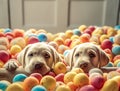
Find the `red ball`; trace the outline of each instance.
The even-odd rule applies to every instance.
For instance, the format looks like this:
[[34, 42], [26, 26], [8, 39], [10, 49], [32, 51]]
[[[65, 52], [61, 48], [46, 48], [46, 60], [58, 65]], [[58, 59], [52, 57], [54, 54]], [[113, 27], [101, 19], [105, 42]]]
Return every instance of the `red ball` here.
[[0, 60], [1, 60], [5, 63], [10, 59], [10, 55], [9, 52], [8, 52], [4, 50], [0, 50]]
[[61, 73], [56, 76], [55, 77], [56, 81], [59, 81], [64, 82], [64, 73]]
[[104, 40], [103, 41], [101, 44], [101, 48], [104, 50], [105, 49], [110, 49], [111, 51], [112, 47], [112, 42], [108, 39], [106, 39]]
[[13, 33], [15, 37], [23, 37], [24, 35], [24, 31], [20, 29], [14, 29]]
[[42, 75], [39, 73], [32, 73], [30, 76], [37, 78], [40, 82], [42, 78]]
[[33, 36], [31, 36], [30, 38], [29, 36], [27, 43], [30, 44], [36, 43], [40, 41], [39, 40], [37, 37]]

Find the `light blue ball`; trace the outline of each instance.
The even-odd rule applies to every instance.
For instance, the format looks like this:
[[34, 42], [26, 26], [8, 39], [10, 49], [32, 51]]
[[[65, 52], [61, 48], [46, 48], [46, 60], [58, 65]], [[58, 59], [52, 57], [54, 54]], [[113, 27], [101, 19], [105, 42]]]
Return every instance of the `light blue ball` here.
[[112, 53], [115, 55], [119, 55], [120, 53], [120, 46], [113, 46], [112, 49]]
[[120, 30], [120, 25], [117, 25], [113, 28], [115, 28], [115, 30]]
[[25, 81], [23, 80], [27, 78], [27, 76], [26, 75], [21, 73], [22, 74], [18, 74], [14, 76], [13, 81], [14, 82], [20, 82]]
[[114, 42], [114, 37], [110, 37], [109, 39], [113, 44]]
[[40, 85], [36, 85], [38, 86], [34, 86], [31, 91], [46, 91], [48, 90], [44, 87]]
[[12, 32], [12, 30], [8, 28], [7, 27], [4, 31], [4, 33], [11, 32]]
[[78, 29], [74, 29], [73, 32], [74, 35], [76, 35], [80, 36], [81, 34], [80, 30]]
[[108, 67], [113, 67], [115, 65], [111, 62], [110, 62], [105, 66]]
[[5, 91], [6, 91], [6, 89], [11, 83], [7, 81], [3, 80], [1, 81], [0, 82], [0, 90]]
[[40, 42], [46, 42], [47, 40], [47, 35], [44, 33], [40, 33], [39, 35], [38, 33], [38, 38]]

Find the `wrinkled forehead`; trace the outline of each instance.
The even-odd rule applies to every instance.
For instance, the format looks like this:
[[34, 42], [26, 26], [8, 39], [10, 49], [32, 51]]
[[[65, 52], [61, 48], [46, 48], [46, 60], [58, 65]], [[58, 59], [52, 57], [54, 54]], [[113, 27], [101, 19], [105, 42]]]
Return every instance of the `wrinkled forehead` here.
[[87, 43], [83, 45], [82, 44], [78, 46], [78, 49], [77, 47], [76, 52], [86, 52], [92, 50], [97, 52], [98, 51], [98, 47], [92, 44], [87, 44]]
[[40, 52], [45, 51], [51, 51], [48, 45], [46, 44], [33, 44], [29, 49], [29, 51], [35, 52], [40, 51], [38, 52], [42, 51]]

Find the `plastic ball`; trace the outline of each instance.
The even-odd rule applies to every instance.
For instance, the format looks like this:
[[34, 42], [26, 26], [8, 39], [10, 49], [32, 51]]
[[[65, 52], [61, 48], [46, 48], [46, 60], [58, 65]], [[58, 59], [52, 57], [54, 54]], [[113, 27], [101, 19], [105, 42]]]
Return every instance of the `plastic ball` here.
[[18, 45], [13, 45], [10, 49], [11, 56], [12, 55], [14, 55], [20, 52], [21, 50], [22, 52], [22, 48]]
[[113, 46], [112, 49], [112, 53], [115, 55], [120, 55], [120, 46]]
[[7, 48], [9, 48], [9, 40], [5, 37], [0, 37], [0, 45], [2, 45], [6, 47]]
[[11, 32], [13, 31], [9, 28], [5, 28], [7, 29], [4, 29], [4, 33]]
[[66, 74], [63, 73], [61, 73], [56, 76], [55, 77], [56, 81], [59, 81], [64, 82], [64, 75]]
[[38, 85], [36, 86], [35, 86], [30, 90], [33, 91], [47, 91], [47, 90], [44, 86]]
[[71, 38], [73, 35], [73, 31], [72, 30], [68, 30], [65, 32], [66, 38]]
[[120, 67], [120, 62], [118, 62], [117, 65], [117, 67]]
[[110, 71], [107, 76], [107, 79], [111, 79], [116, 76], [119, 76], [120, 74], [119, 72], [115, 71]]
[[10, 84], [7, 88], [6, 91], [25, 91], [23, 87], [20, 83], [14, 83]]
[[62, 86], [58, 86], [55, 91], [71, 91], [71, 90], [68, 86], [64, 85], [60, 85]]
[[106, 48], [111, 49], [112, 49], [112, 42], [108, 39], [107, 39], [103, 40], [103, 42], [101, 44], [101, 48], [104, 49], [108, 49]]
[[42, 79], [42, 75], [39, 73], [32, 73], [30, 76], [37, 78], [39, 81]]
[[109, 39], [109, 37], [105, 34], [104, 34], [100, 36], [100, 42], [102, 43], [105, 39]]
[[58, 44], [56, 42], [52, 41], [48, 43], [48, 44], [52, 46], [57, 50], [58, 48]]
[[27, 44], [31, 44], [39, 42], [39, 39], [37, 37], [33, 36], [32, 36], [28, 38], [27, 43]]
[[4, 65], [4, 62], [0, 60], [0, 67], [1, 69]]
[[32, 76], [28, 77], [23, 81], [23, 86], [25, 90], [26, 91], [31, 91], [31, 90], [34, 86], [39, 85], [39, 81], [34, 77], [30, 77]]
[[81, 27], [80, 25], [78, 29], [82, 32], [88, 27], [85, 25], [81, 25]]
[[85, 85], [88, 85], [89, 84], [89, 80], [88, 76], [84, 73], [80, 73], [76, 75], [75, 76], [73, 80], [73, 83], [77, 86], [81, 87]]
[[115, 30], [120, 30], [120, 25], [116, 25], [115, 27], [114, 25]]
[[80, 30], [78, 29], [73, 29], [73, 34], [76, 35], [80, 36], [81, 34]]
[[26, 42], [24, 38], [22, 37], [16, 37], [18, 38], [13, 38], [15, 39], [11, 40], [10, 45], [10, 47], [14, 45], [19, 45], [22, 49], [26, 46]]
[[39, 33], [41, 34], [37, 34], [39, 35], [37, 36], [40, 42], [46, 42], [47, 40], [47, 35], [44, 33]]
[[114, 67], [114, 64], [111, 62], [110, 62], [105, 66], [108, 67]]
[[62, 62], [57, 62], [54, 67], [53, 70], [56, 74], [64, 73], [68, 72], [67, 71], [66, 65]]
[[64, 40], [62, 38], [58, 37], [53, 40], [53, 41], [57, 43], [59, 45], [57, 46], [64, 44]]
[[103, 86], [105, 81], [104, 77], [100, 75], [96, 75], [96, 76], [90, 78], [89, 81], [91, 85], [98, 89], [102, 88], [102, 86]]
[[114, 37], [114, 43], [116, 44], [120, 44], [120, 34], [116, 35]]
[[71, 90], [72, 91], [76, 91], [76, 90], [78, 87], [72, 82], [68, 82], [67, 85]]
[[97, 73], [101, 75], [103, 75], [102, 69], [101, 71], [99, 68], [94, 68], [89, 71], [89, 75], [94, 74], [92, 73]]
[[77, 76], [77, 73], [75, 72], [67, 72], [64, 76], [64, 83], [73, 82], [73, 80], [76, 74]]
[[64, 51], [69, 49], [70, 48], [64, 45], [60, 45], [58, 48], [58, 52], [62, 54], [64, 53]]
[[114, 42], [114, 37], [109, 37], [109, 39], [113, 44]]
[[5, 80], [1, 80], [0, 83], [0, 90], [5, 91], [6, 91], [6, 89], [11, 83]]
[[47, 75], [45, 76], [41, 79], [40, 84], [46, 88], [47, 90], [48, 91], [54, 91], [54, 90], [56, 86], [56, 81], [54, 77]]
[[90, 36], [89, 34], [82, 34], [79, 39], [80, 39], [81, 44], [82, 43], [89, 42]]
[[24, 81], [27, 77], [26, 75], [21, 73], [22, 74], [18, 74], [14, 76], [13, 81], [14, 82], [20, 82]]
[[86, 85], [82, 87], [78, 90], [81, 91], [98, 91], [94, 86], [90, 85]]
[[8, 51], [2, 50], [0, 50], [0, 60], [4, 62], [5, 63], [10, 59], [10, 55]]
[[77, 74], [80, 73], [84, 73], [83, 69], [79, 68], [74, 68], [70, 71], [72, 72], [76, 72]]
[[25, 32], [23, 31], [25, 30], [19, 29], [14, 29], [13, 32], [14, 36], [17, 37], [23, 37]]

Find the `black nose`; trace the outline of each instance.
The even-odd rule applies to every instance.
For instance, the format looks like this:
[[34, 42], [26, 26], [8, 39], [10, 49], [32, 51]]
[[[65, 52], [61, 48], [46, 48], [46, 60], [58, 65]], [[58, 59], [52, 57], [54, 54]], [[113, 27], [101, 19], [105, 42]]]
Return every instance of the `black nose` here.
[[40, 63], [35, 65], [35, 69], [41, 69], [43, 67], [43, 63]]
[[83, 69], [88, 67], [88, 62], [83, 62], [85, 63], [80, 64], [80, 68], [82, 68]]

